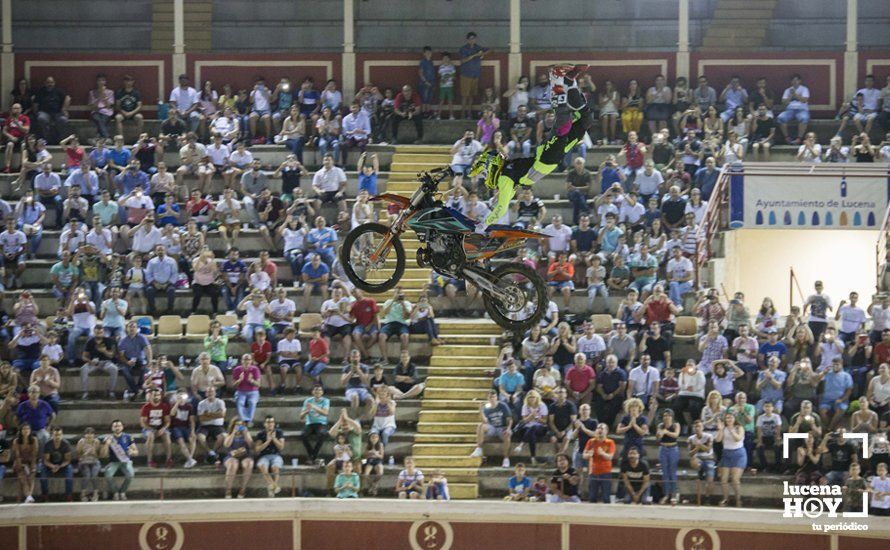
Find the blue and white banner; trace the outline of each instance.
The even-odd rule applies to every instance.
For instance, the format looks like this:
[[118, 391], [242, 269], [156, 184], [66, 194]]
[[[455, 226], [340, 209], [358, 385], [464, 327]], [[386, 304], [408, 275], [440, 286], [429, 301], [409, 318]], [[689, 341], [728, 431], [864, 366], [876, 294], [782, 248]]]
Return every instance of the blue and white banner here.
[[886, 176], [866, 175], [766, 174], [748, 173], [730, 176], [730, 228], [745, 228], [799, 229], [804, 228], [833, 229], [878, 229], [882, 223], [890, 194], [890, 179]]

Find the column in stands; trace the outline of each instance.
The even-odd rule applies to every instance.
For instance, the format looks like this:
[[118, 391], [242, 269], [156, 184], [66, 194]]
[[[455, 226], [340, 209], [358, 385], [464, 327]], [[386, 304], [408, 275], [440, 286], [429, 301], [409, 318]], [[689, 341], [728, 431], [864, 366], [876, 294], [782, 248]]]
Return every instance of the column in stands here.
[[520, 0], [510, 0], [510, 31], [508, 63], [508, 88], [512, 86], [518, 80], [522, 73], [522, 60], [520, 34], [521, 32], [521, 9]]
[[174, 20], [174, 37], [172, 63], [174, 83], [179, 74], [186, 73], [186, 61], [184, 35], [185, 24], [184, 7], [184, 0], [174, 0]]
[[[12, 38], [12, 0], [2, 0], [2, 6], [0, 6], [0, 17], [2, 17], [2, 52], [0, 52], [0, 89], [5, 90], [12, 90], [15, 86], [14, 76], [15, 66]], [[4, 111], [8, 110], [9, 96], [5, 92], [2, 96], [2, 107]]]
[[689, 0], [679, 0], [678, 40], [678, 45], [676, 55], [676, 77], [682, 76], [687, 78], [691, 78], [690, 71], [689, 32]]
[[858, 0], [847, 0], [846, 37], [846, 46], [844, 58], [844, 85], [842, 102], [847, 99], [852, 98], [859, 86], [858, 69], [858, 42], [857, 35], [858, 13]]
[[341, 87], [344, 97], [350, 98], [354, 96], [355, 92], [356, 58], [355, 54], [354, 19], [354, 0], [343, 0], [344, 8], [343, 32], [344, 40], [342, 58], [342, 68]]

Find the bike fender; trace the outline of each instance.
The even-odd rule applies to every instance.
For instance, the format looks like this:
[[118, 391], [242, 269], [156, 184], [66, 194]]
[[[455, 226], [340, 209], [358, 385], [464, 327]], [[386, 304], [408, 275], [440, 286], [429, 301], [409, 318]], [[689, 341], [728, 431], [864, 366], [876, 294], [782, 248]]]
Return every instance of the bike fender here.
[[392, 203], [397, 205], [401, 208], [406, 208], [410, 203], [410, 198], [395, 194], [389, 193], [384, 193], [370, 198], [369, 201], [382, 201]]

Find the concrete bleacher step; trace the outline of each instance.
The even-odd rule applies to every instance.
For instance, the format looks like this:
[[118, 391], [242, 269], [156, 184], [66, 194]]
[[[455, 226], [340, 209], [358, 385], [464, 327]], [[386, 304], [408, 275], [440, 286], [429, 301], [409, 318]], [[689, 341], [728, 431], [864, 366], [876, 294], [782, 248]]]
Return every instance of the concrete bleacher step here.
[[477, 409], [484, 402], [480, 400], [468, 399], [434, 399], [425, 397], [422, 403], [424, 410], [464, 410], [472, 408]]
[[439, 388], [427, 386], [423, 394], [426, 399], [444, 399], [467, 400], [483, 400], [487, 398], [488, 391], [489, 387], [447, 387]]
[[[480, 366], [435, 366], [431, 365], [427, 370], [427, 374], [431, 376], [485, 376], [494, 369], [494, 365]], [[438, 361], [442, 359], [440, 356], [432, 356], [431, 361]]]
[[478, 484], [474, 483], [449, 483], [449, 495], [451, 499], [458, 500], [470, 500], [477, 499], [479, 495]]
[[474, 443], [476, 438], [475, 434], [445, 434], [432, 432], [434, 433], [416, 433], [414, 437], [415, 444], [420, 443], [447, 443], [452, 444]]
[[473, 422], [479, 420], [479, 413], [477, 409], [471, 409], [467, 410], [421, 410], [419, 413], [419, 422], [445, 423], [448, 422]]
[[460, 434], [475, 434], [476, 428], [479, 422], [471, 422], [459, 423], [453, 422], [443, 423], [421, 422], [417, 424], [417, 433], [433, 433]]
[[435, 376], [427, 377], [426, 387], [431, 389], [448, 388], [459, 388], [486, 389], [491, 386], [491, 380], [486, 378], [477, 377]]
[[415, 463], [418, 468], [455, 467], [477, 467], [481, 465], [481, 458], [477, 457], [461, 456], [440, 456], [436, 455], [432, 456], [414, 455]]
[[482, 334], [500, 336], [503, 332], [502, 328], [492, 321], [488, 320], [456, 320], [447, 324], [443, 323], [440, 329], [441, 334], [473, 334], [477, 335]]
[[416, 164], [421, 163], [427, 165], [431, 164], [435, 165], [442, 164], [448, 164], [452, 161], [452, 156], [449, 152], [441, 153], [403, 153], [399, 152], [392, 155], [391, 163], [409, 163]]
[[459, 456], [471, 454], [475, 448], [475, 444], [460, 444], [438, 443], [415, 443], [412, 449], [415, 456]]
[[495, 346], [487, 345], [476, 346], [474, 345], [463, 345], [459, 346], [445, 345], [439, 351], [445, 355], [457, 355], [496, 358], [498, 354], [498, 350]]
[[446, 367], [451, 366], [455, 367], [472, 366], [493, 366], [496, 355], [487, 356], [467, 355], [445, 355], [433, 357], [431, 365], [439, 367]]

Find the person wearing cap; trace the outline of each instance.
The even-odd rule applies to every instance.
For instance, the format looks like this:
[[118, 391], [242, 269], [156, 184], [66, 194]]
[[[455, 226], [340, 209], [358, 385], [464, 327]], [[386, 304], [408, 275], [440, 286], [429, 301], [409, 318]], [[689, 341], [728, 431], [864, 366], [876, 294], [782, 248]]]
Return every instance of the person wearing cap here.
[[826, 431], [833, 431], [841, 421], [849, 406], [849, 400], [852, 392], [853, 384], [851, 375], [843, 369], [843, 358], [839, 356], [832, 359], [829, 368], [820, 371], [816, 376], [824, 382], [823, 391], [819, 403], [819, 413], [822, 419], [822, 424], [826, 427]]
[[188, 126], [190, 132], [196, 132], [200, 123], [202, 116], [199, 111], [200, 107], [199, 95], [195, 88], [191, 87], [189, 77], [185, 74], [180, 74], [178, 78], [179, 85], [170, 92], [169, 101], [177, 113], [179, 118], [183, 120]]
[[771, 357], [778, 357], [780, 360], [780, 366], [785, 363], [787, 352], [787, 346], [782, 342], [778, 340], [778, 330], [774, 327], [768, 327], [766, 331], [768, 339], [766, 343], [761, 344], [758, 353], [758, 364], [761, 369], [767, 368], [767, 360]]

